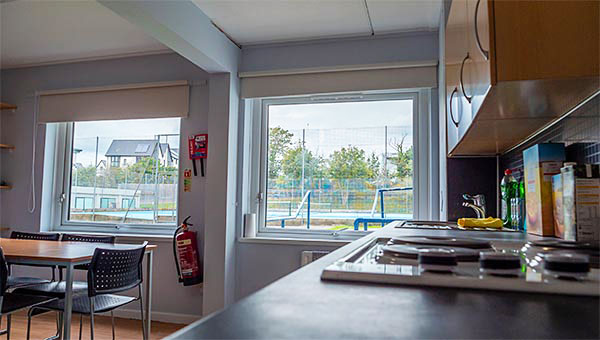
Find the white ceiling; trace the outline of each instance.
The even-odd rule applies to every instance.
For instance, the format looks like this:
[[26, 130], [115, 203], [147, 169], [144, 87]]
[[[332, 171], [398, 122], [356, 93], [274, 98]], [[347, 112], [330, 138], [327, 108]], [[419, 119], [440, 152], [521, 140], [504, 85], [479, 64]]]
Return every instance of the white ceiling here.
[[71, 1], [54, 1], [9, 1], [0, 4], [0, 61], [3, 68], [53, 62], [150, 53], [168, 50], [165, 46], [147, 35], [143, 31], [94, 1], [85, 0]]
[[441, 8], [441, 0], [244, 0], [194, 0], [198, 7], [235, 41], [240, 44], [252, 44], [337, 37], [369, 35], [371, 31], [366, 8], [368, 7], [375, 35], [385, 33], [428, 30], [437, 30]]
[[[365, 3], [369, 10], [375, 35], [386, 33], [437, 29], [442, 0], [297, 0], [193, 0], [215, 23], [239, 44], [252, 44], [351, 36], [365, 36], [371, 33]], [[129, 22], [92, 0], [48, 0], [44, 1], [0, 0], [0, 66], [4, 68], [101, 58], [154, 53], [168, 51], [166, 47]]]

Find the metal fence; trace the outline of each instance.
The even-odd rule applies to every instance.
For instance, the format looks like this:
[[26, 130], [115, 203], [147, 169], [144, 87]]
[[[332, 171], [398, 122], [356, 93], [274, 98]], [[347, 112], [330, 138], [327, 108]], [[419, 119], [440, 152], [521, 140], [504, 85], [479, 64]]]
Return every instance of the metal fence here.
[[[370, 212], [378, 189], [389, 188], [412, 187], [412, 179], [399, 180], [395, 179], [379, 183], [375, 183], [362, 179], [305, 179], [304, 184], [304, 191], [312, 190], [311, 207], [312, 211], [331, 212]], [[267, 212], [290, 212], [296, 208], [302, 199], [303, 195], [301, 181], [297, 180], [275, 179], [268, 181], [267, 200]], [[385, 196], [385, 211], [390, 213], [413, 214], [413, 190], [390, 192]], [[376, 210], [379, 212], [379, 205]]]

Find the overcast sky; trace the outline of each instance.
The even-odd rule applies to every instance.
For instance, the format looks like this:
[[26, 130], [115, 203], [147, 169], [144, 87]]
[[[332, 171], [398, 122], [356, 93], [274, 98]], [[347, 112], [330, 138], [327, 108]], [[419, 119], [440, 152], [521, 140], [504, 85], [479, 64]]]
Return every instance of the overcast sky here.
[[[162, 134], [179, 134], [180, 126], [180, 118], [162, 118], [160, 119], [130, 120], [100, 121], [96, 122], [76, 122], [74, 130], [74, 148], [84, 150], [77, 155], [77, 162], [81, 163], [85, 166], [93, 164], [95, 159], [96, 137], [99, 137], [98, 142], [98, 161], [106, 159], [105, 154], [113, 139], [147, 139], [151, 140], [155, 139], [155, 135]], [[179, 148], [179, 137], [173, 136], [161, 137], [161, 143], [168, 142], [171, 148]]]
[[407, 135], [404, 144], [408, 148], [412, 143], [412, 100], [392, 100], [388, 101], [375, 101], [336, 103], [295, 104], [291, 105], [271, 105], [269, 109], [269, 128], [278, 126], [293, 132], [295, 141], [302, 138], [302, 129], [307, 129], [306, 136], [306, 148], [323, 156], [328, 156], [334, 151], [349, 145], [360, 147], [368, 153], [374, 152], [381, 155], [385, 150], [385, 126], [388, 126], [388, 152], [390, 152], [389, 146], [399, 143], [402, 136]]
[[[322, 103], [294, 105], [271, 105], [269, 113], [269, 127], [279, 126], [294, 133], [294, 143], [302, 137], [302, 129], [307, 129], [306, 138], [306, 147], [317, 154], [328, 156], [334, 151], [349, 145], [357, 146], [369, 153], [383, 154], [385, 147], [384, 126], [388, 126], [388, 152], [391, 152], [389, 146], [399, 143], [402, 136], [406, 135], [405, 144], [408, 148], [412, 143], [412, 100], [391, 100], [385, 101], [334, 103]], [[105, 155], [113, 139], [154, 139], [156, 134], [179, 134], [180, 118], [168, 118], [166, 119], [124, 120], [75, 123], [74, 136], [74, 148], [84, 150], [77, 155], [77, 161], [85, 166], [93, 164], [95, 159], [96, 137], [98, 137], [98, 161], [106, 159]], [[171, 148], [179, 148], [179, 137], [172, 136], [167, 139], [161, 137], [161, 142], [169, 141]]]

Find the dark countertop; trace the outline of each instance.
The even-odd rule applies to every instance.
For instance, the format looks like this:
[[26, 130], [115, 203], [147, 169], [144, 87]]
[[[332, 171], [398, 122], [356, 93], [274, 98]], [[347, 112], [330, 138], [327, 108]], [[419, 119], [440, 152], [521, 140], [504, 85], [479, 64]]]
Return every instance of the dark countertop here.
[[[465, 338], [599, 338], [600, 302], [598, 298], [444, 288], [432, 288], [324, 281], [320, 279], [321, 271], [332, 262], [355, 249], [372, 237], [375, 233], [339, 249], [325, 257], [288, 275], [219, 312], [197, 322], [172, 335], [168, 339], [238, 338]], [[523, 234], [475, 233], [480, 237], [488, 237], [508, 239], [524, 239]], [[382, 235], [391, 229], [386, 227], [376, 234]], [[431, 234], [420, 230], [418, 234]], [[457, 232], [466, 236], [468, 232]]]

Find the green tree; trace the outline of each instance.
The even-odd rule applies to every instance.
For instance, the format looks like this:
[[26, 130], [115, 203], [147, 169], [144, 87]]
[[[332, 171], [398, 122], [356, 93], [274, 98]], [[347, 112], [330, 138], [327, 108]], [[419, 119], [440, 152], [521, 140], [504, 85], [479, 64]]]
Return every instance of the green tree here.
[[379, 157], [374, 153], [376, 152], [372, 152], [370, 156], [369, 156], [367, 160], [368, 172], [368, 178], [371, 179], [376, 179], [380, 174], [380, 169], [381, 167]]
[[268, 163], [268, 178], [272, 179], [280, 176], [282, 169], [282, 162], [285, 156], [290, 149], [293, 134], [287, 130], [286, 130], [278, 126], [269, 129]]
[[341, 203], [347, 207], [348, 207], [349, 199], [351, 193], [350, 186], [351, 179], [364, 179], [369, 177], [369, 168], [366, 159], [364, 150], [351, 146], [350, 146], [344, 149], [344, 147], [332, 154], [329, 161], [329, 176], [334, 179], [333, 184], [341, 195]]
[[[158, 163], [154, 157], [143, 157], [135, 163], [125, 168], [117, 168], [121, 173], [121, 178], [124, 178], [125, 174], [124, 172], [127, 171], [128, 183], [136, 183], [143, 179], [146, 175], [146, 183], [154, 183], [153, 175], [155, 175], [155, 171], [158, 164], [158, 175], [161, 177], [165, 177], [163, 183], [174, 183], [178, 172], [176, 167], [163, 165], [159, 160]], [[125, 183], [122, 181], [118, 183]]]
[[369, 167], [365, 158], [365, 151], [354, 146], [350, 146], [344, 149], [344, 147], [332, 154], [329, 163], [329, 174], [332, 179], [344, 179], [369, 178]]
[[405, 144], [405, 139], [408, 135], [404, 135], [399, 143], [394, 146], [396, 153], [391, 159], [390, 157], [390, 162], [396, 167], [395, 176], [400, 179], [405, 179], [413, 176], [413, 149], [412, 145], [406, 149]]
[[76, 168], [73, 170], [72, 177], [73, 185], [77, 186], [88, 187], [93, 187], [94, 183], [95, 169], [93, 165], [89, 165], [91, 166]]
[[[283, 158], [281, 163], [284, 176], [291, 179], [301, 179], [302, 175], [302, 156], [303, 150], [301, 141], [299, 141], [295, 147], [288, 149]], [[308, 150], [304, 150], [304, 170], [305, 178], [322, 178], [325, 174], [325, 170], [324, 166], [325, 162], [323, 158], [319, 156], [314, 156], [312, 152]]]
[[[156, 162], [155, 158], [149, 157], [144, 157], [137, 162], [126, 167], [112, 167], [103, 170], [97, 169], [92, 165], [73, 169], [72, 181], [75, 186], [93, 187], [95, 183], [98, 187], [113, 188], [117, 188], [119, 184], [131, 183], [137, 183], [144, 180], [144, 175], [146, 178], [146, 183], [154, 183], [154, 178], [156, 166]], [[176, 167], [163, 165], [159, 162], [158, 167], [160, 183], [171, 184], [176, 182], [178, 171]]]

